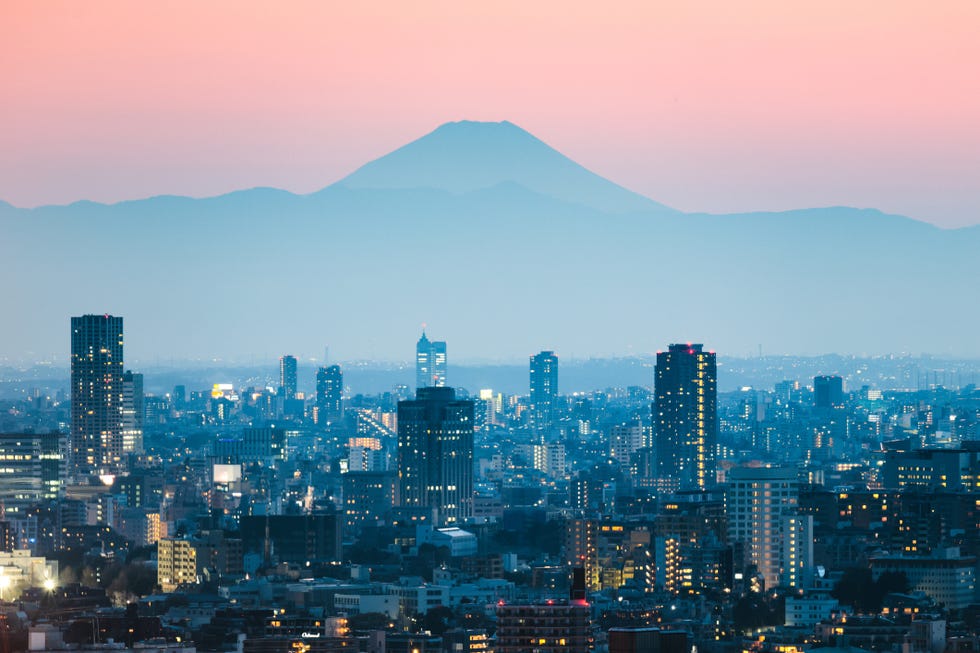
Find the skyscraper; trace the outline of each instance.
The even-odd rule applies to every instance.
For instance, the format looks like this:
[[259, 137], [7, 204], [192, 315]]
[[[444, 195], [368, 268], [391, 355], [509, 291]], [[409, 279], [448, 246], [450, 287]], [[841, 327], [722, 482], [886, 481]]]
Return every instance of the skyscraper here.
[[532, 424], [538, 431], [544, 431], [552, 428], [554, 422], [558, 392], [558, 359], [553, 351], [543, 351], [538, 354], [530, 357], [530, 411]]
[[297, 388], [297, 361], [295, 357], [291, 355], [285, 355], [280, 358], [280, 395], [286, 399], [291, 400], [296, 398]]
[[123, 386], [123, 415], [122, 419], [123, 453], [142, 453], [143, 449], [144, 406], [143, 375], [129, 371], [125, 371], [122, 378]]
[[121, 470], [123, 450], [123, 318], [106, 315], [87, 315], [71, 318], [71, 427], [70, 444], [73, 470], [79, 475], [114, 474]]
[[399, 501], [402, 507], [432, 509], [438, 511], [438, 524], [458, 524], [472, 514], [473, 470], [474, 405], [472, 401], [456, 399], [454, 388], [428, 388], [417, 389], [416, 400], [400, 401], [397, 410]]
[[447, 346], [445, 341], [432, 341], [432, 376], [433, 380], [432, 385], [436, 387], [445, 387], [447, 376]]
[[316, 378], [316, 387], [315, 404], [317, 411], [317, 423], [321, 424], [330, 421], [338, 420], [342, 415], [343, 375], [339, 365], [333, 365], [319, 368]]
[[429, 341], [424, 330], [416, 346], [416, 388], [431, 387], [444, 387], [446, 383], [447, 369], [447, 349], [445, 341]]
[[703, 352], [701, 344], [671, 344], [667, 352], [658, 352], [655, 373], [655, 400], [652, 406], [652, 422], [658, 459], [657, 464], [659, 476], [676, 478], [682, 488], [706, 488], [714, 483], [715, 471], [715, 450], [717, 435], [717, 382], [716, 359], [714, 352]]

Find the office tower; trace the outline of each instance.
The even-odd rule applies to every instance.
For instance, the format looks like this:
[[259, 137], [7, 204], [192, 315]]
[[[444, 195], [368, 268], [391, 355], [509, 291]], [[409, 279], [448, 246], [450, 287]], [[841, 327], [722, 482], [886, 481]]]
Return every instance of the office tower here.
[[703, 489], [714, 484], [715, 470], [715, 450], [717, 435], [717, 383], [716, 358], [714, 352], [703, 352], [701, 344], [671, 344], [667, 352], [658, 352], [655, 373], [655, 399], [652, 412], [652, 422], [658, 459], [659, 476], [677, 478], [682, 489], [696, 488]]
[[445, 387], [447, 375], [447, 346], [445, 341], [432, 341], [432, 361], [433, 381], [432, 385], [436, 387]]
[[339, 365], [333, 365], [319, 368], [316, 377], [316, 385], [315, 406], [317, 410], [316, 419], [316, 424], [322, 424], [339, 420], [342, 416], [343, 374]]
[[79, 475], [114, 474], [121, 470], [123, 449], [122, 421], [123, 413], [123, 318], [107, 315], [88, 315], [71, 318], [71, 424], [70, 445], [73, 470]]
[[456, 399], [454, 388], [418, 388], [415, 400], [399, 401], [397, 411], [399, 495], [399, 506], [437, 511], [437, 523], [457, 525], [472, 514], [473, 470], [474, 406], [472, 401]]
[[66, 472], [66, 444], [64, 436], [58, 433], [35, 434], [31, 433], [0, 434], [0, 460], [4, 461], [0, 469], [0, 501], [3, 507], [3, 519], [25, 518], [28, 507], [38, 502], [62, 498]]
[[123, 453], [142, 453], [143, 449], [144, 406], [143, 375], [129, 371], [125, 371], [122, 378], [123, 386], [123, 414], [122, 419]]
[[558, 357], [551, 351], [543, 351], [538, 354], [530, 357], [530, 413], [532, 425], [539, 431], [549, 430], [553, 427], [557, 405], [558, 391]]
[[814, 379], [814, 406], [819, 409], [828, 409], [843, 406], [843, 381], [841, 376], [816, 376]]
[[429, 341], [424, 330], [416, 346], [416, 388], [431, 387], [445, 387], [447, 372], [447, 352], [446, 341]]
[[[796, 469], [781, 467], [739, 467], [731, 470], [728, 475], [729, 483], [725, 498], [729, 540], [733, 543], [744, 543], [749, 564], [754, 564], [765, 583], [765, 590], [781, 586], [802, 586], [807, 568], [812, 565], [812, 515], [802, 515], [798, 513], [799, 490]], [[790, 567], [784, 566], [789, 560], [796, 563]]]
[[295, 357], [291, 355], [285, 355], [280, 358], [280, 386], [279, 395], [288, 400], [296, 399], [297, 387], [297, 361]]

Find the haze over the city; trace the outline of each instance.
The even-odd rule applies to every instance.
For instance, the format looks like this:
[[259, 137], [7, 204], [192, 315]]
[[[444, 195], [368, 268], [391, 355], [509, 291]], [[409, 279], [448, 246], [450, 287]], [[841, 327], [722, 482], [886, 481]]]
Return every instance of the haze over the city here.
[[564, 3], [366, 7], [297, 2], [275, 10], [261, 3], [184, 3], [163, 11], [155, 5], [97, 2], [81, 4], [19, 4], [5, 9], [0, 45], [6, 92], [0, 116], [7, 125], [0, 154], [0, 271], [10, 280], [0, 359], [17, 365], [65, 358], [63, 326], [68, 316], [96, 311], [126, 316], [128, 349], [133, 360], [272, 360], [283, 350], [316, 360], [329, 345], [338, 359], [406, 360], [423, 323], [451, 343], [453, 361], [517, 361], [544, 345], [569, 358], [650, 354], [669, 341], [700, 340], [726, 354], [895, 354], [980, 355], [976, 341], [980, 190], [980, 136], [975, 3], [949, 3], [938, 13], [923, 4], [797, 5], [769, 2], [699, 8], [624, 2], [599, 12]]

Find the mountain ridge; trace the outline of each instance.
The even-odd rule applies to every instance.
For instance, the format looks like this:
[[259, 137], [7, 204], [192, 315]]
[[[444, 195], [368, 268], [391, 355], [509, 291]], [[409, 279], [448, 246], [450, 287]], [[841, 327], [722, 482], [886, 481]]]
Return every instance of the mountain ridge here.
[[[724, 212], [687, 212], [674, 209], [603, 178], [579, 164], [511, 121], [490, 122], [461, 120], [441, 124], [430, 132], [390, 152], [360, 166], [337, 181], [309, 193], [298, 193], [270, 186], [258, 186], [199, 197], [175, 194], [162, 194], [109, 202], [101, 202], [83, 199], [64, 204], [49, 204], [32, 207], [19, 207], [0, 199], [0, 210], [32, 211], [56, 208], [131, 206], [146, 202], [202, 201], [209, 202], [276, 197], [291, 200], [298, 198], [315, 198], [335, 191], [338, 186], [355, 190], [371, 190], [424, 189], [443, 190], [460, 195], [510, 182], [531, 191], [560, 201], [583, 204], [607, 213], [654, 213], [678, 216], [731, 216], [789, 215], [812, 211], [836, 211], [844, 209], [876, 211], [882, 215], [928, 225], [946, 231], [956, 231], [980, 228], [980, 224], [949, 228], [900, 214], [883, 212], [872, 207], [853, 207], [842, 205], [803, 207], [779, 210]], [[564, 166], [570, 166], [579, 177], [598, 181], [605, 190], [612, 190], [618, 196], [597, 201], [583, 201], [581, 195], [591, 192], [588, 188], [573, 192], [548, 192], [556, 189], [542, 188], [498, 173], [495, 178], [486, 178], [482, 184], [474, 184], [470, 178], [470, 187], [462, 188], [440, 182], [406, 184], [404, 178], [384, 181], [384, 175], [391, 172], [385, 168], [394, 159], [414, 154], [418, 147], [437, 150], [446, 147], [451, 155], [444, 166], [454, 163], [466, 145], [458, 142], [461, 136], [472, 136], [477, 133], [477, 140], [492, 141], [503, 134], [508, 140], [510, 163], [517, 159], [513, 146], [515, 140], [532, 144], [538, 154], [545, 154]], [[414, 161], [410, 168], [418, 168]]]
[[[110, 204], [87, 202], [22, 210], [0, 204], [0, 276], [13, 281], [4, 288], [5, 328], [0, 357], [63, 350], [68, 315], [110, 312], [126, 317], [128, 355], [149, 361], [156, 354], [186, 358], [237, 358], [251, 353], [320, 352], [325, 344], [345, 358], [403, 360], [424, 321], [451, 343], [454, 360], [491, 356], [519, 358], [544, 348], [603, 357], [627, 351], [655, 351], [670, 342], [700, 341], [720, 352], [753, 351], [760, 341], [770, 351], [816, 352], [861, 351], [877, 354], [911, 351], [980, 356], [974, 329], [980, 309], [971, 298], [980, 275], [980, 227], [952, 230], [871, 209], [832, 207], [735, 214], [683, 213], [655, 208], [630, 210], [631, 194], [612, 183], [600, 187], [603, 202], [583, 202], [573, 193], [556, 193], [503, 178], [493, 166], [460, 181], [481, 183], [470, 189], [452, 179], [441, 188], [381, 188], [335, 183], [305, 196], [264, 186], [201, 199], [170, 195]], [[590, 179], [587, 169], [570, 166], [547, 150], [538, 150], [560, 180]]]

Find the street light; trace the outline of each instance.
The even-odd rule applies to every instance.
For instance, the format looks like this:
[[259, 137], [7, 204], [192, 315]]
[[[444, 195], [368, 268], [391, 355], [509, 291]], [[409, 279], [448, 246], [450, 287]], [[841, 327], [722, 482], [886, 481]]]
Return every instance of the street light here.
[[4, 590], [10, 586], [11, 582], [10, 577], [5, 575], [0, 570], [0, 602], [4, 601]]

